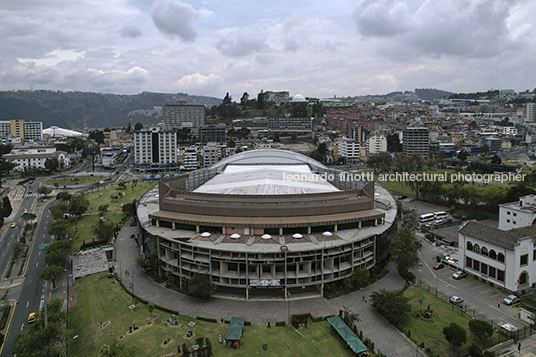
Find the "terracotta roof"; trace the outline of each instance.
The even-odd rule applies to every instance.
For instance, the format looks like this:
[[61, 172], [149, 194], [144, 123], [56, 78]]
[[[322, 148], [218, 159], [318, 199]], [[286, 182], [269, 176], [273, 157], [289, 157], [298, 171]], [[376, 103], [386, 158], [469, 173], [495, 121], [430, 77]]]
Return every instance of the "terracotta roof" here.
[[460, 233], [487, 242], [495, 244], [505, 248], [512, 249], [519, 239], [523, 238], [536, 236], [536, 226], [530, 226], [518, 228], [507, 231], [505, 231], [482, 224], [475, 221], [470, 221], [458, 232]]

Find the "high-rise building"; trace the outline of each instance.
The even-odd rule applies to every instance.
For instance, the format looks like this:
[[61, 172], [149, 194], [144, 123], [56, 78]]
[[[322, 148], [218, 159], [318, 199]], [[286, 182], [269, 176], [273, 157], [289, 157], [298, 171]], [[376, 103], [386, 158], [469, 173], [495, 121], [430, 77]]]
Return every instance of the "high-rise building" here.
[[191, 170], [196, 170], [198, 167], [198, 157], [197, 148], [195, 147], [189, 147], [185, 149], [184, 156], [184, 170], [190, 171]]
[[526, 103], [526, 110], [525, 117], [525, 121], [531, 123], [535, 123], [536, 121], [536, 103]]
[[167, 130], [161, 127], [151, 127], [143, 129], [134, 132], [134, 163], [138, 166], [140, 170], [149, 170], [157, 171], [171, 169], [177, 166], [177, 134], [175, 130]]
[[377, 134], [372, 136], [368, 138], [366, 142], [367, 154], [371, 155], [387, 151], [387, 140], [385, 136]]
[[361, 145], [357, 140], [345, 138], [341, 138], [343, 139], [338, 140], [338, 153], [341, 157], [345, 157], [349, 164], [355, 163], [359, 163], [360, 155], [360, 151]]
[[0, 137], [4, 137], [9, 136], [23, 140], [42, 140], [42, 122], [27, 121], [20, 119], [13, 119], [8, 121], [0, 121]]
[[268, 120], [268, 127], [269, 131], [274, 132], [304, 132], [308, 133], [312, 132], [313, 128], [313, 118], [308, 117], [304, 118], [280, 117], [269, 117]]
[[220, 147], [214, 142], [210, 142], [202, 148], [203, 156], [203, 167], [207, 168], [215, 164], [219, 161], [220, 154]]
[[226, 127], [223, 123], [218, 125], [205, 125], [200, 127], [199, 129], [200, 143], [206, 144], [209, 142], [216, 142], [222, 144], [226, 143]]
[[205, 124], [205, 107], [202, 105], [190, 105], [185, 102], [180, 102], [177, 104], [163, 105], [162, 112], [163, 121], [167, 129], [192, 128], [198, 128]]
[[420, 153], [423, 158], [428, 159], [429, 155], [429, 133], [428, 128], [424, 127], [409, 127], [404, 130], [403, 135], [403, 154], [407, 156], [417, 153]]

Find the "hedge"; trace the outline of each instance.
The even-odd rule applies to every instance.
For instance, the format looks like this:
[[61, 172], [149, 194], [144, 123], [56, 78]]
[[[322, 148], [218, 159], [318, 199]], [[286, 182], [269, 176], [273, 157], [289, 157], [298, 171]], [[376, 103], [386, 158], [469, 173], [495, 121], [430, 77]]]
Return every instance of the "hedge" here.
[[284, 321], [277, 321], [275, 325], [278, 326], [284, 326], [282, 327], [286, 326], [286, 322]]
[[197, 316], [196, 319], [199, 320], [203, 321], [216, 323], [218, 322], [217, 319], [213, 318], [209, 318], [200, 316]]

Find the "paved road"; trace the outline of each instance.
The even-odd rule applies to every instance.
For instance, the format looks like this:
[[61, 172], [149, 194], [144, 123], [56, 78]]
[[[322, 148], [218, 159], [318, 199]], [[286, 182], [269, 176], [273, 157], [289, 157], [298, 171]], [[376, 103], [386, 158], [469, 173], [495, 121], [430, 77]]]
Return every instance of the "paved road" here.
[[396, 289], [402, 287], [404, 283], [392, 265], [392, 271], [385, 278], [373, 285], [356, 293], [330, 300], [320, 297], [305, 299], [285, 301], [248, 301], [217, 298], [212, 298], [207, 302], [183, 295], [168, 289], [148, 278], [142, 269], [136, 266], [136, 259], [140, 256], [140, 252], [134, 240], [130, 238], [131, 234], [137, 235], [138, 231], [137, 227], [130, 227], [130, 220], [122, 229], [115, 244], [117, 251], [117, 267], [126, 286], [132, 285], [135, 294], [151, 302], [177, 310], [181, 314], [193, 317], [201, 316], [219, 319], [229, 319], [234, 316], [242, 316], [254, 324], [265, 324], [277, 321], [288, 321], [288, 315], [309, 312], [314, 316], [335, 315], [344, 306], [360, 314], [361, 321], [357, 327], [364, 332], [364, 336], [369, 338], [375, 343], [375, 347], [390, 357], [412, 357], [421, 352], [407, 338], [375, 312], [370, 303], [362, 301], [362, 296], [383, 288], [390, 289]]

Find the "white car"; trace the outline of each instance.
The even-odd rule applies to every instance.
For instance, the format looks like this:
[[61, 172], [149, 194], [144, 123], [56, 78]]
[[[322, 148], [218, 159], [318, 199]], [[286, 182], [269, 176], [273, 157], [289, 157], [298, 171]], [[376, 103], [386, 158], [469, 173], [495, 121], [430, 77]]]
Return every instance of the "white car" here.
[[468, 275], [464, 272], [462, 271], [458, 271], [454, 273], [453, 274], [453, 278], [457, 280], [463, 278], [467, 276]]
[[452, 296], [450, 299], [450, 303], [455, 304], [459, 304], [463, 302], [464, 301], [463, 298], [462, 298], [458, 296]]
[[503, 303], [506, 305], [511, 305], [519, 302], [520, 300], [520, 298], [515, 295], [509, 295], [503, 299]]

